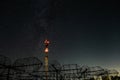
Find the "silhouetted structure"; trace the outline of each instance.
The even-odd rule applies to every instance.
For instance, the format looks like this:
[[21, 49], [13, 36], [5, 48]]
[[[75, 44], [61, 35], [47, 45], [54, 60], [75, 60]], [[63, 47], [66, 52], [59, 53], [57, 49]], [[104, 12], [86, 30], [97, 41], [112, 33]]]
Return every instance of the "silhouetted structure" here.
[[[80, 66], [77, 64], [65, 64], [63, 65], [58, 62], [58, 61], [55, 60], [51, 62], [48, 67], [49, 68], [48, 73], [48, 80], [120, 80], [120, 77], [118, 77], [118, 72], [115, 70], [111, 70], [105, 69], [101, 67], [97, 66], [93, 67], [84, 66]], [[44, 80], [46, 79], [44, 67], [43, 62], [42, 61], [35, 57], [32, 57], [17, 59], [12, 65], [10, 59], [4, 56], [0, 55], [0, 80]]]

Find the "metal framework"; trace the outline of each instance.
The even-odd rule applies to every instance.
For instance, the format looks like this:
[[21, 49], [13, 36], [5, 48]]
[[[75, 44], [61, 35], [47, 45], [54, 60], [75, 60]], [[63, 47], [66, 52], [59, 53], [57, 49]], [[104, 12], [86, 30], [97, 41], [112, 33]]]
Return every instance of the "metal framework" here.
[[[48, 72], [47, 77], [48, 75], [48, 80], [120, 80], [120, 78], [118, 77], [117, 77], [119, 73], [115, 70], [111, 70], [105, 69], [101, 67], [97, 66], [93, 67], [84, 66], [80, 66], [77, 64], [63, 64], [63, 65], [58, 62], [59, 61], [53, 60], [55, 61], [50, 62], [48, 66]], [[12, 64], [10, 63], [10, 59], [4, 56], [0, 55], [0, 80], [46, 80], [46, 76], [43, 63], [42, 61], [35, 57], [31, 57], [18, 59]]]

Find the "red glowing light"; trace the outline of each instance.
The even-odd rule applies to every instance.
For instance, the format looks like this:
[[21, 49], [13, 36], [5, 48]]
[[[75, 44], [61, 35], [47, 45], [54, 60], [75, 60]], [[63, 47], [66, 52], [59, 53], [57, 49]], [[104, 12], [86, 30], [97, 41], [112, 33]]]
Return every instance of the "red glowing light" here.
[[45, 44], [49, 44], [50, 43], [49, 40], [46, 39], [44, 42]]

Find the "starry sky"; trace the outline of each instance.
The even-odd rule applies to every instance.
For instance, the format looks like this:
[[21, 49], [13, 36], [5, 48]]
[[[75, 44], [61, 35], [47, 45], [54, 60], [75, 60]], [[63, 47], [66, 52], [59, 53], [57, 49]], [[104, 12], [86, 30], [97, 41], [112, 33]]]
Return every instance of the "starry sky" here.
[[95, 65], [112, 68], [119, 69], [120, 65], [119, 63], [120, 59], [119, 57], [120, 55], [120, 25], [119, 20], [120, 22], [120, 16], [119, 5], [117, 1], [107, 2], [109, 1], [103, 1], [77, 0], [57, 0], [51, 0], [51, 4], [48, 0], [15, 0], [7, 1], [9, 0], [5, 0], [0, 2], [0, 54], [8, 57], [14, 60], [18, 58], [25, 57], [34, 56], [40, 58], [40, 60], [42, 60], [44, 55], [43, 50], [44, 46], [43, 42], [46, 37], [48, 37], [51, 43], [50, 46], [50, 51], [49, 56], [50, 60], [55, 59], [59, 61], [59, 62], [63, 64], [67, 63], [76, 63], [82, 65], [95, 66]]

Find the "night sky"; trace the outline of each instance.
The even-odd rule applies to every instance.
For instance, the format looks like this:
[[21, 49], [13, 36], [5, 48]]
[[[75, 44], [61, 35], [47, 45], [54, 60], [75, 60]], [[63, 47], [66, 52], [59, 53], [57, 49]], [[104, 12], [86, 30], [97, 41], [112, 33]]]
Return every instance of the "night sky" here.
[[[8, 57], [14, 60], [18, 58], [34, 56], [40, 58], [40, 60], [43, 60], [43, 56], [44, 56], [43, 50], [44, 46], [43, 41], [43, 39], [44, 41], [46, 34], [49, 39], [51, 43], [50, 46], [50, 51], [49, 56], [50, 60], [58, 60], [61, 64], [76, 63], [81, 65], [96, 66], [94, 65], [110, 68], [120, 69], [120, 63], [119, 65], [120, 57], [119, 59], [120, 53], [120, 19], [120, 14], [119, 5], [117, 1], [111, 2], [105, 1], [101, 1], [79, 0], [65, 0], [56, 2], [54, 6], [50, 7], [49, 4], [49, 0], [13, 0], [7, 1], [9, 0], [3, 0], [5, 1], [0, 1], [0, 54]], [[54, 1], [52, 2], [56, 1], [58, 0], [52, 0]]]

